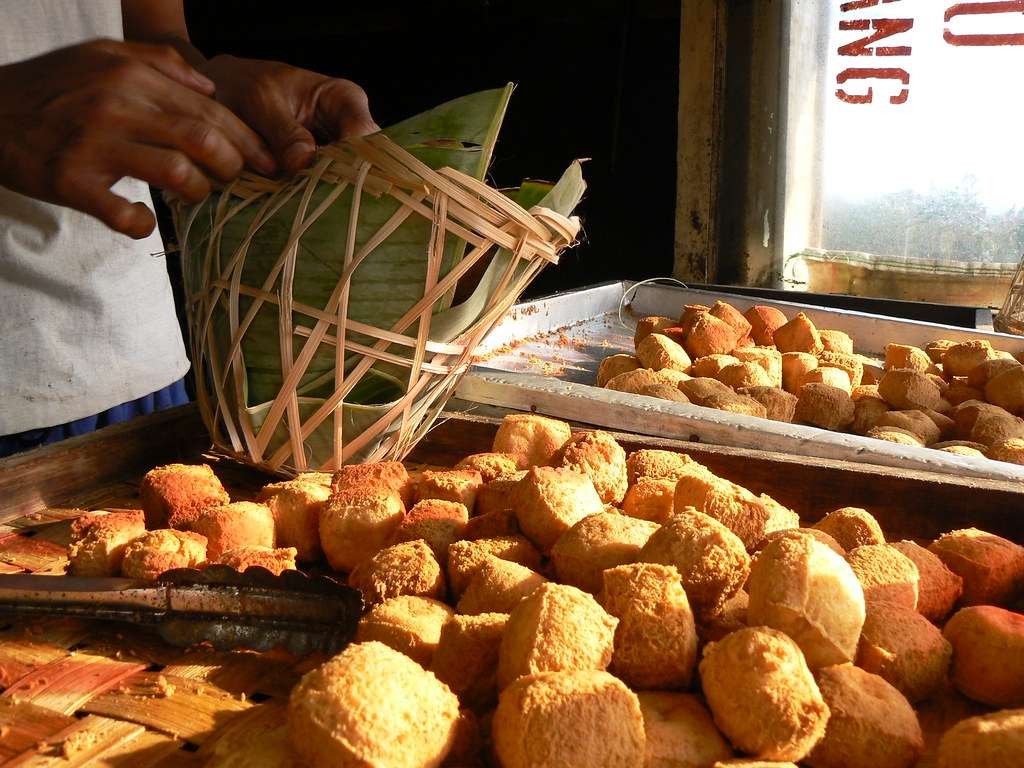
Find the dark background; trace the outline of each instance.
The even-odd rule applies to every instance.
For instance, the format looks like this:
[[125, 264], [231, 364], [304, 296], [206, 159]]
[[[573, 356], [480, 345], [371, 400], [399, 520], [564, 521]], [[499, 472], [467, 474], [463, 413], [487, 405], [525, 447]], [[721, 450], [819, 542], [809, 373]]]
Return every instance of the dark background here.
[[491, 172], [491, 183], [508, 187], [527, 177], [555, 180], [574, 157], [591, 158], [584, 170], [590, 189], [579, 211], [584, 220], [584, 243], [543, 272], [529, 291], [530, 296], [616, 278], [640, 279], [671, 274], [673, 261], [680, 0], [498, 0], [418, 2], [383, 0], [363, 5], [339, 2], [256, 3], [239, 0], [185, 0], [192, 41], [208, 56], [223, 53], [277, 60], [357, 81], [368, 93], [374, 118], [385, 126], [455, 97], [511, 81], [518, 84], [499, 140]]

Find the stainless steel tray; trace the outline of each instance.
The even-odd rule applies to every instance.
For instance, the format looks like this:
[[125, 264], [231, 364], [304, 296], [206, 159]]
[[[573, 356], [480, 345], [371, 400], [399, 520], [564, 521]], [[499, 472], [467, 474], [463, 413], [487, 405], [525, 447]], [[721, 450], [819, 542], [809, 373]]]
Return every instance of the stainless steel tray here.
[[558, 417], [641, 434], [857, 462], [986, 478], [1024, 480], [1024, 467], [982, 459], [957, 456], [930, 449], [902, 446], [856, 435], [844, 434], [601, 389], [593, 385], [601, 358], [619, 352], [633, 353], [632, 338], [637, 318], [650, 315], [679, 316], [683, 304], [726, 300], [742, 311], [755, 304], [774, 305], [791, 317], [802, 310], [820, 327], [848, 332], [859, 354], [883, 358], [885, 345], [892, 342], [922, 346], [938, 338], [961, 340], [986, 338], [997, 347], [1014, 353], [1024, 351], [1024, 337], [884, 317], [857, 312], [660, 285], [632, 283], [625, 281], [590, 287], [516, 305], [479, 347], [476, 363], [460, 384], [455, 396], [473, 402], [539, 412]]

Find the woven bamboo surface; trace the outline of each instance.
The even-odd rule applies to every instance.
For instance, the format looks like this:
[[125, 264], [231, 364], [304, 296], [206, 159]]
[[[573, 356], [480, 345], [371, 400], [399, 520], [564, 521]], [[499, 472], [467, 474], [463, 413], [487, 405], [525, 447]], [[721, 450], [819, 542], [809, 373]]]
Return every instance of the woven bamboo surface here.
[[[289, 690], [304, 672], [321, 660], [311, 656], [300, 660], [284, 653], [218, 652], [200, 646], [185, 650], [168, 646], [152, 630], [120, 624], [74, 620], [13, 621], [0, 615], [0, 766], [114, 766], [126, 768], [213, 766], [255, 766], [277, 768], [292, 765], [286, 745], [283, 711]], [[0, 573], [63, 574], [71, 521], [87, 508], [136, 508], [136, 483], [123, 481], [105, 484], [73, 499], [80, 509], [51, 507], [0, 525]], [[234, 498], [246, 498], [266, 480], [212, 456], [203, 459], [212, 463]]]

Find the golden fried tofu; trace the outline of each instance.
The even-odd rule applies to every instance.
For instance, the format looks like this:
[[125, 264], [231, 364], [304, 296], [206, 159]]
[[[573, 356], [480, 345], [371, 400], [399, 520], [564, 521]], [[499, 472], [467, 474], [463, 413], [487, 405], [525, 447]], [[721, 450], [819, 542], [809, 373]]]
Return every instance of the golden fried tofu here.
[[895, 343], [890, 343], [886, 345], [884, 369], [889, 370], [902, 369], [924, 373], [933, 373], [938, 370], [925, 350], [914, 346]]
[[457, 609], [459, 614], [474, 615], [488, 613], [509, 613], [520, 602], [527, 597], [542, 584], [548, 582], [543, 576], [522, 565], [489, 555], [486, 560], [475, 570], [458, 602]]
[[851, 661], [856, 657], [857, 645], [865, 615], [865, 603], [863, 591], [849, 565], [828, 547], [808, 535], [777, 538], [767, 545], [754, 560], [746, 586], [749, 597], [747, 617], [750, 624], [769, 626], [784, 632], [800, 646], [809, 667], [813, 669]]
[[824, 351], [818, 356], [819, 368], [836, 368], [846, 372], [852, 390], [862, 385], [864, 365], [856, 355], [837, 352]]
[[643, 765], [645, 740], [643, 720], [636, 695], [619, 680], [605, 672], [585, 670], [537, 674], [521, 678], [503, 691], [493, 721], [493, 740], [498, 761], [503, 768], [563, 768], [567, 766], [586, 766], [590, 768], [613, 768]]
[[766, 408], [758, 401], [744, 395], [733, 393], [725, 396], [712, 396], [704, 400], [702, 404], [704, 407], [761, 418], [765, 418], [767, 414]]
[[682, 383], [679, 386], [680, 391], [687, 396], [690, 401], [699, 405], [706, 406], [708, 402], [716, 398], [731, 398], [735, 395], [731, 388], [713, 378], [698, 377]]
[[936, 768], [965, 768], [969, 765], [983, 766], [987, 768], [1018, 768], [1024, 760], [1024, 709], [1013, 709], [973, 717], [962, 720], [947, 731], [940, 740], [936, 757]]
[[635, 562], [641, 550], [658, 526], [654, 523], [621, 514], [601, 512], [582, 519], [560, 537], [551, 550], [551, 559], [559, 581], [574, 586], [591, 593], [597, 593], [602, 587], [602, 572], [609, 568]]
[[885, 544], [885, 538], [882, 530], [876, 519], [866, 509], [855, 507], [843, 507], [828, 514], [811, 527], [828, 534], [835, 539], [843, 549], [848, 551], [860, 546], [871, 544]]
[[1024, 615], [994, 605], [963, 607], [944, 626], [943, 635], [953, 646], [952, 682], [960, 692], [972, 699], [994, 707], [1024, 707]]
[[879, 395], [892, 407], [899, 410], [918, 409], [935, 409], [942, 395], [940, 388], [923, 373], [905, 369], [888, 369], [878, 383]]
[[409, 595], [442, 600], [446, 593], [444, 572], [430, 548], [423, 540], [394, 544], [384, 548], [358, 564], [349, 575], [348, 584], [362, 593], [366, 605], [373, 605], [394, 597]]
[[945, 534], [928, 546], [928, 550], [937, 555], [949, 569], [961, 577], [963, 581], [962, 605], [992, 604], [996, 605], [1005, 604], [1018, 594], [1024, 581], [1024, 547], [999, 536], [974, 528], [951, 531]]
[[516, 458], [510, 454], [489, 452], [470, 455], [461, 460], [455, 467], [456, 470], [475, 470], [480, 474], [484, 484], [503, 476], [513, 474], [518, 471]]
[[717, 725], [736, 749], [759, 759], [801, 761], [824, 735], [830, 712], [797, 644], [782, 632], [766, 627], [751, 627], [736, 631], [721, 640], [705, 646], [699, 667], [702, 688]]
[[207, 560], [206, 541], [205, 537], [197, 533], [172, 529], [157, 529], [145, 533], [129, 542], [125, 547], [121, 567], [121, 574], [127, 578], [149, 581], [155, 580], [165, 571], [180, 568], [195, 568]]
[[818, 367], [806, 373], [800, 381], [797, 394], [808, 384], [822, 384], [841, 389], [848, 394], [852, 393], [852, 384], [849, 373], [845, 370], [837, 367], [827, 367], [819, 365]]
[[212, 558], [207, 562], [225, 565], [241, 573], [252, 567], [261, 567], [276, 575], [288, 570], [297, 570], [296, 558], [297, 550], [293, 547], [271, 548], [263, 546], [256, 546], [250, 545], [224, 551], [216, 558]]
[[994, 460], [1017, 464], [1024, 464], [1024, 439], [1020, 438], [1012, 438], [992, 444], [987, 451], [987, 457]]
[[970, 370], [966, 377], [966, 382], [968, 386], [980, 390], [984, 390], [989, 380], [1001, 373], [1012, 368], [1017, 368], [1022, 365], [1014, 359], [997, 358], [984, 361]]
[[226, 505], [208, 508], [197, 515], [189, 524], [189, 529], [204, 536], [207, 541], [207, 556], [211, 559], [216, 559], [225, 551], [250, 546], [273, 548], [276, 542], [274, 519], [267, 505], [253, 502], [235, 502]]
[[681, 575], [681, 582], [695, 611], [702, 615], [713, 615], [719, 612], [725, 604], [745, 583], [750, 567], [750, 559], [742, 540], [719, 521], [692, 508], [677, 508], [673, 516], [652, 535], [638, 556], [638, 561], [675, 566]]
[[934, 696], [945, 687], [953, 648], [939, 630], [920, 613], [900, 605], [876, 602], [869, 605], [859, 644], [856, 665], [882, 677], [901, 692], [913, 704]]
[[562, 450], [559, 465], [589, 477], [602, 501], [607, 504], [619, 504], [624, 497], [628, 486], [626, 463], [626, 453], [610, 433], [602, 431], [578, 432], [568, 441]]
[[512, 535], [498, 537], [457, 541], [449, 546], [447, 568], [448, 582], [452, 596], [457, 599], [461, 596], [475, 572], [491, 556], [518, 563], [536, 572], [540, 567], [541, 558], [539, 553], [525, 537]]
[[409, 657], [429, 670], [444, 625], [454, 613], [446, 604], [428, 598], [409, 595], [401, 595], [386, 600], [372, 607], [363, 615], [358, 624], [355, 639], [357, 643], [377, 641]]
[[690, 403], [689, 398], [685, 395], [674, 385], [665, 383], [644, 386], [639, 388], [634, 394], [680, 403]]
[[752, 329], [752, 325], [742, 313], [730, 304], [719, 300], [709, 309], [709, 314], [725, 322], [734, 328], [735, 332], [736, 338], [740, 339], [749, 335]]
[[864, 436], [897, 444], [919, 447], [924, 447], [925, 443], [920, 436], [909, 430], [897, 427], [881, 426], [875, 426], [868, 430]]
[[[653, 386], [664, 385], [675, 386], [664, 373], [643, 368], [626, 372], [615, 376], [607, 381], [604, 387], [611, 390], [634, 394], [639, 394], [645, 389]], [[570, 439], [568, 433], [564, 440]]]
[[431, 549], [438, 561], [444, 566], [447, 560], [449, 546], [464, 535], [469, 519], [468, 511], [464, 505], [458, 502], [435, 499], [426, 499], [413, 506], [398, 525], [391, 540], [391, 544], [419, 540], [423, 540]]
[[287, 735], [297, 761], [310, 765], [359, 766], [371, 765], [408, 766], [439, 766], [452, 747], [459, 715], [459, 702], [456, 696], [432, 674], [407, 656], [379, 642], [349, 644], [341, 653], [305, 675], [290, 693], [287, 712]]
[[794, 415], [794, 422], [806, 424], [834, 431], [846, 429], [853, 423], [854, 403], [847, 390], [821, 383], [808, 383], [800, 389]]
[[996, 374], [985, 384], [984, 391], [988, 401], [1003, 408], [1014, 415], [1024, 415], [1024, 367], [1018, 364]]
[[199, 465], [170, 464], [154, 468], [145, 474], [139, 488], [140, 502], [145, 514], [146, 528], [155, 529], [167, 527], [184, 528], [198, 513], [211, 506], [220, 506], [229, 502], [230, 498], [210, 466], [205, 464]]
[[432, 658], [431, 668], [440, 680], [449, 686], [466, 705], [478, 709], [484, 709], [493, 705], [497, 699], [497, 685], [496, 680], [499, 649], [508, 618], [507, 614], [487, 613], [473, 616], [461, 615], [451, 616], [442, 627]]
[[664, 329], [672, 327], [677, 324], [675, 320], [671, 318], [659, 316], [650, 316], [642, 318], [638, 321], [636, 330], [634, 336], [634, 347], [638, 346], [644, 339], [651, 334], [656, 333]]
[[943, 370], [947, 376], [967, 376], [972, 369], [986, 360], [996, 358], [995, 351], [987, 340], [971, 340], [957, 343], [948, 348], [942, 356]]
[[975, 458], [986, 458], [986, 446], [968, 441], [954, 441], [956, 440], [937, 443], [930, 446], [931, 448], [956, 455]]
[[659, 524], [663, 523], [672, 515], [676, 481], [662, 478], [640, 477], [628, 491], [623, 501], [622, 510], [625, 515]]
[[731, 757], [733, 752], [714, 724], [709, 712], [697, 696], [681, 693], [658, 691], [645, 691], [637, 693], [644, 722], [646, 738], [644, 768], [702, 768]]
[[983, 412], [978, 415], [968, 436], [972, 442], [981, 443], [990, 448], [1010, 440], [1024, 438], [1024, 419], [1004, 413]]
[[609, 568], [602, 573], [603, 585], [598, 595], [598, 601], [610, 615], [618, 619], [610, 671], [634, 689], [684, 689], [689, 687], [696, 660], [697, 636], [693, 614], [675, 566], [644, 563], [635, 563]]
[[750, 387], [738, 389], [736, 393], [749, 397], [762, 405], [765, 409], [765, 417], [772, 420], [789, 423], [793, 420], [798, 399], [796, 396], [778, 387], [765, 387]]
[[951, 438], [955, 430], [955, 423], [949, 416], [934, 410], [926, 409], [921, 412], [932, 421], [939, 431], [939, 440]]
[[633, 355], [623, 354], [615, 354], [603, 358], [600, 364], [597, 372], [596, 383], [598, 387], [605, 387], [610, 380], [622, 374], [637, 370], [643, 367], [639, 359]]
[[493, 512], [512, 512], [512, 494], [515, 487], [522, 478], [526, 476], [527, 471], [517, 471], [506, 474], [486, 483], [478, 490], [476, 498], [476, 508], [470, 512], [480, 516]]
[[678, 320], [677, 326], [687, 333], [692, 329], [694, 323], [699, 316], [710, 311], [710, 307], [702, 304], [685, 304]]
[[985, 397], [985, 391], [971, 387], [963, 380], [954, 380], [943, 393], [943, 398], [948, 401], [955, 407], [969, 401], [983, 401]]
[[748, 551], [755, 550], [764, 537], [774, 531], [798, 527], [800, 522], [797, 514], [764, 494], [757, 496], [740, 486], [721, 480], [709, 488], [705, 494], [703, 505], [696, 508], [724, 524], [741, 539]]
[[769, 386], [782, 388], [782, 354], [772, 347], [751, 347], [749, 348], [735, 350], [733, 354], [740, 362], [754, 362], [763, 368], [768, 375], [770, 380]]
[[830, 549], [844, 559], [847, 551], [830, 534], [815, 528], [798, 527], [778, 530], [766, 535], [758, 545], [758, 551], [762, 550], [775, 540], [785, 538], [796, 538], [809, 536]]
[[943, 363], [943, 357], [946, 351], [957, 344], [957, 342], [949, 339], [939, 339], [925, 345], [924, 349], [930, 360], [937, 365]]
[[728, 323], [712, 315], [708, 312], [703, 312], [696, 317], [687, 335], [684, 346], [685, 350], [692, 360], [715, 354], [729, 354], [736, 346], [739, 336], [736, 330]]
[[773, 385], [773, 380], [767, 371], [759, 364], [755, 362], [740, 362], [726, 366], [720, 371], [717, 377], [721, 382], [735, 389], [751, 387], [767, 387]]
[[835, 353], [850, 355], [854, 354], [854, 343], [850, 336], [844, 332], [832, 329], [819, 329], [819, 333], [823, 346], [823, 350], [822, 354]]
[[492, 449], [495, 452], [506, 453], [515, 457], [519, 469], [528, 469], [534, 466], [547, 466], [553, 463], [560, 450], [571, 437], [570, 426], [565, 422], [533, 414], [510, 414], [505, 416], [494, 438]]
[[917, 715], [905, 697], [884, 679], [854, 666], [836, 665], [820, 670], [817, 680], [821, 694], [830, 712], [825, 734], [807, 758], [807, 764], [813, 768], [912, 768], [924, 752], [924, 739]]
[[520, 528], [542, 553], [548, 553], [559, 537], [573, 525], [587, 516], [604, 511], [604, 504], [589, 477], [566, 468], [536, 467], [517, 485], [513, 497], [514, 508]]
[[299, 561], [308, 562], [319, 559], [322, 555], [319, 534], [319, 518], [332, 492], [322, 484], [297, 479], [289, 481], [265, 485], [258, 498], [268, 506], [274, 521], [276, 542], [280, 547], [295, 547]]
[[801, 311], [796, 317], [774, 331], [773, 340], [778, 350], [783, 353], [794, 352], [803, 352], [816, 356], [824, 350], [824, 346], [815, 324]]
[[407, 508], [414, 502], [414, 483], [402, 462], [388, 461], [368, 464], [342, 466], [334, 475], [332, 479], [331, 488], [333, 493], [358, 488], [367, 488], [373, 490], [389, 489], [395, 491], [401, 499], [403, 505]]
[[498, 679], [499, 688], [504, 689], [520, 677], [544, 672], [606, 669], [612, 658], [614, 634], [618, 620], [606, 613], [591, 595], [570, 586], [548, 582], [541, 585], [511, 611], [499, 652]]
[[426, 470], [422, 472], [416, 485], [416, 497], [418, 501], [435, 499], [460, 503], [468, 509], [474, 509], [477, 493], [483, 484], [482, 476], [478, 471], [470, 469], [437, 471]]
[[375, 554], [390, 541], [405, 515], [405, 509], [399, 493], [382, 485], [354, 486], [334, 493], [319, 514], [318, 528], [321, 547], [331, 567], [336, 570], [349, 572], [361, 562]]
[[886, 413], [879, 417], [876, 426], [880, 428], [886, 428], [895, 427], [912, 433], [918, 437], [924, 445], [929, 445], [938, 442], [941, 436], [940, 428], [921, 410], [894, 410]]
[[690, 358], [682, 346], [663, 334], [653, 333], [646, 336], [636, 347], [636, 354], [643, 367], [656, 371], [667, 369], [687, 372], [690, 368], [691, 362]]
[[807, 374], [818, 367], [818, 361], [816, 356], [802, 352], [783, 353], [781, 357], [783, 389], [795, 395], [799, 393]]
[[642, 449], [629, 454], [627, 461], [627, 472], [629, 485], [633, 485], [642, 477], [658, 479], [676, 480], [697, 470], [706, 471], [705, 468], [686, 454], [666, 450], [648, 449]]
[[879, 426], [879, 419], [889, 413], [889, 403], [880, 397], [861, 393], [861, 397], [853, 397], [853, 423], [849, 429], [856, 434], [865, 434], [875, 427]]
[[110, 512], [104, 511], [89, 513], [72, 521], [68, 558], [68, 573], [78, 576], [110, 577], [119, 575], [126, 548], [129, 543], [145, 533], [144, 514], [141, 510]]
[[932, 552], [911, 541], [903, 540], [890, 545], [912, 560], [919, 570], [919, 590], [917, 611], [931, 622], [939, 623], [946, 617], [960, 598], [963, 591], [963, 579], [947, 567], [939, 557]]
[[717, 379], [721, 371], [728, 366], [736, 364], [740, 362], [739, 358], [730, 354], [713, 354], [694, 360], [690, 369], [689, 374], [695, 378], [710, 378]]
[[774, 344], [773, 333], [779, 328], [786, 324], [787, 319], [781, 311], [774, 307], [762, 305], [754, 305], [743, 314], [751, 326], [750, 334], [755, 344], [763, 346], [770, 346]]
[[513, 509], [489, 512], [471, 517], [462, 532], [460, 539], [474, 540], [517, 535], [521, 533]]
[[863, 588], [866, 601], [870, 603], [875, 602], [887, 602], [903, 606], [911, 610], [916, 610], [919, 587], [919, 572], [913, 562], [899, 551], [885, 544], [871, 544], [855, 547], [849, 551], [846, 558]]

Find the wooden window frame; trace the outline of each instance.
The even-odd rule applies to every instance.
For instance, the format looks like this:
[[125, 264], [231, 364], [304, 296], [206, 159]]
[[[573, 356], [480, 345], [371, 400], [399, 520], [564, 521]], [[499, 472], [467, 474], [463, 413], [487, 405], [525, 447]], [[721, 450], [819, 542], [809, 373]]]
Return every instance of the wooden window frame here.
[[820, 242], [821, 226], [822, 134], [827, 74], [822, 65], [828, 38], [828, 15], [815, 0], [684, 0], [681, 13], [679, 127], [674, 277], [686, 281], [782, 288], [785, 257]]

